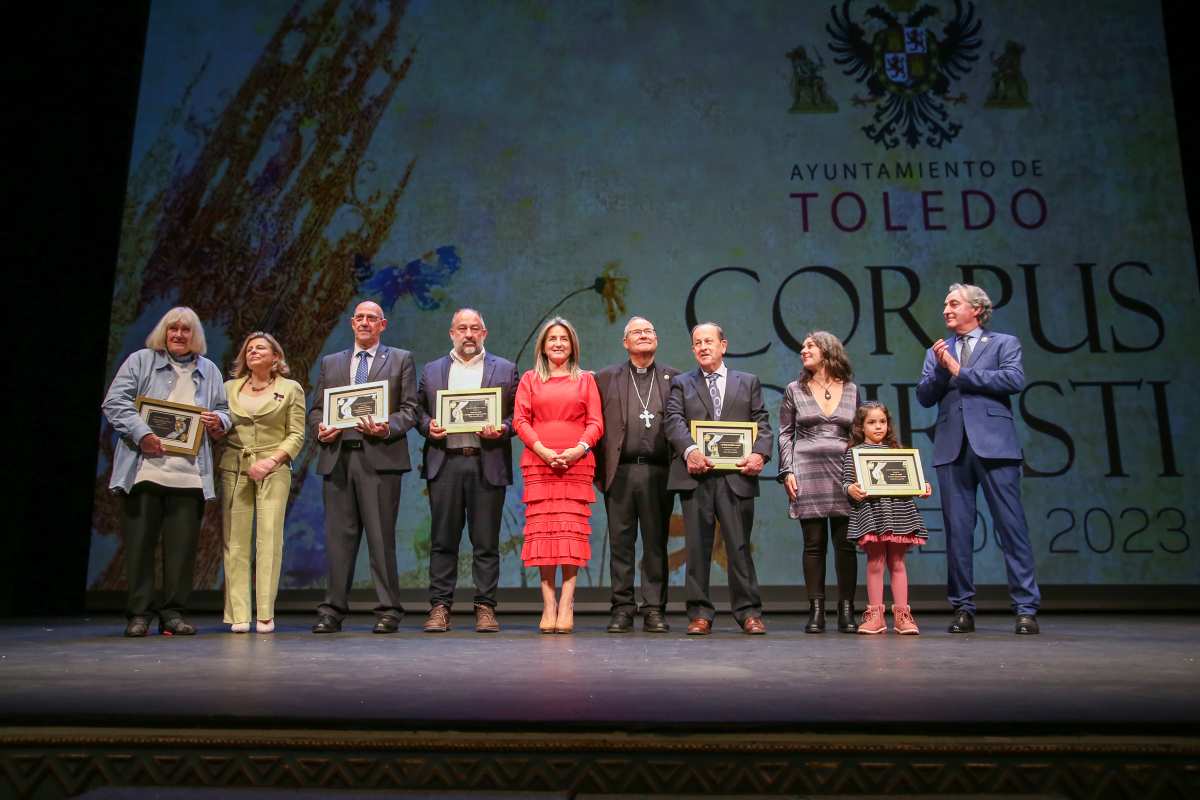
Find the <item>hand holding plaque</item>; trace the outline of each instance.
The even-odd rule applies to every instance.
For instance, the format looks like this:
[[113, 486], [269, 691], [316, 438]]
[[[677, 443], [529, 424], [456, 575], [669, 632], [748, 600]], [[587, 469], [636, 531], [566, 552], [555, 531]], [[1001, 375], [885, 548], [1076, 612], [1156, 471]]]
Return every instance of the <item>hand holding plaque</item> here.
[[438, 390], [436, 399], [437, 412], [437, 422], [446, 433], [481, 433], [487, 426], [497, 430], [501, 424], [501, 389], [497, 387], [462, 390]]
[[692, 437], [698, 448], [698, 452], [707, 459], [712, 469], [722, 469], [743, 471], [753, 453], [753, 445], [757, 435], [757, 424], [752, 422], [693, 420], [690, 427]]
[[375, 381], [371, 382], [326, 389], [324, 393], [324, 415], [323, 424], [328, 428], [341, 430], [360, 427], [360, 422], [382, 420], [387, 421], [389, 405], [388, 381]]
[[[207, 412], [206, 408], [142, 396], [135, 398], [135, 405], [139, 414], [151, 431], [139, 444], [144, 454], [151, 456], [167, 453], [195, 456], [200, 449], [204, 428], [202, 417]], [[158, 441], [158, 448], [154, 447], [154, 441], [148, 441], [152, 437]]]
[[904, 449], [862, 447], [852, 450], [856, 477], [856, 482], [866, 497], [879, 496], [925, 496], [928, 489], [924, 480], [919, 451], [915, 449]]

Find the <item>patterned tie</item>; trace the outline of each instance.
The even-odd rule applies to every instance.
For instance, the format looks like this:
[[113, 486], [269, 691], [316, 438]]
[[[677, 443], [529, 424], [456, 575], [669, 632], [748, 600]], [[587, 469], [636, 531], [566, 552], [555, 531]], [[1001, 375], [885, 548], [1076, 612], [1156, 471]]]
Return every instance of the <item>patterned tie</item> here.
[[959, 359], [960, 367], [967, 365], [972, 352], [972, 339], [968, 334], [960, 337]]
[[357, 385], [366, 382], [368, 377], [368, 359], [369, 353], [366, 351], [360, 351], [357, 355], [359, 359], [353, 383]]
[[722, 408], [722, 401], [717, 382], [719, 374], [714, 372], [707, 375], [708, 385], [710, 395], [713, 405], [715, 419], [720, 419]]

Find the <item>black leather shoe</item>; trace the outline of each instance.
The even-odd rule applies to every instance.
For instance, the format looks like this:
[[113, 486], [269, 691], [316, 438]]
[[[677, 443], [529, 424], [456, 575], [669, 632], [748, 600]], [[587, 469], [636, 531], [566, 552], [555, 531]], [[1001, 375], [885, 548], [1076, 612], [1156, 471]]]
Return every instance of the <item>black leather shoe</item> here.
[[630, 633], [633, 629], [633, 613], [624, 609], [618, 609], [613, 611], [608, 625], [606, 630], [610, 633]]
[[1040, 633], [1039, 626], [1035, 615], [1029, 614], [1019, 614], [1016, 616], [1015, 629], [1015, 633], [1019, 635], [1035, 635]]
[[140, 616], [134, 616], [129, 619], [126, 628], [124, 632], [124, 636], [133, 638], [140, 637], [144, 637], [148, 635], [150, 621], [146, 617]]
[[948, 633], [971, 633], [975, 632], [974, 615], [964, 609], [960, 609], [955, 612], [954, 618], [948, 628]]
[[342, 622], [330, 615], [322, 614], [318, 618], [318, 622], [312, 626], [312, 633], [317, 634], [327, 634], [340, 632], [342, 628]]
[[843, 600], [838, 602], [838, 630], [842, 633], [857, 633], [858, 627], [855, 617], [855, 611], [853, 601], [849, 600]]
[[826, 624], [824, 605], [823, 599], [810, 600], [810, 616], [804, 629], [805, 633], [814, 634], [824, 633]]
[[390, 615], [386, 615], [379, 618], [371, 631], [376, 634], [389, 634], [397, 632], [400, 622], [399, 618]]
[[649, 633], [665, 633], [670, 631], [670, 627], [666, 620], [664, 612], [657, 608], [648, 608], [644, 611], [643, 630]]
[[196, 628], [185, 619], [181, 617], [175, 617], [165, 620], [160, 618], [159, 625], [159, 634], [167, 636], [188, 636], [197, 634]]

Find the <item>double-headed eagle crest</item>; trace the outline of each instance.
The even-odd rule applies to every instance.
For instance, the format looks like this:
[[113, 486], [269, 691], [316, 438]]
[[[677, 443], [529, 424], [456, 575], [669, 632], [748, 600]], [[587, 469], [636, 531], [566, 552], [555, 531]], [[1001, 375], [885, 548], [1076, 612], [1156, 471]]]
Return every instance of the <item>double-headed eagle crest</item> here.
[[[966, 75], [979, 57], [981, 21], [975, 18], [974, 4], [968, 1], [964, 12], [963, 0], [954, 0], [955, 15], [942, 29], [941, 38], [923, 26], [927, 19], [941, 16], [940, 9], [925, 3], [904, 19], [877, 4], [866, 11], [864, 19], [878, 22], [870, 39], [864, 27], [852, 19], [849, 8], [851, 0], [843, 0], [840, 13], [836, 5], [831, 8], [832, 22], [826, 25], [835, 62], [844, 68], [843, 73], [866, 85], [869, 96], [852, 98], [855, 105], [874, 105], [873, 123], [861, 128], [871, 140], [890, 149], [898, 146], [902, 137], [911, 149], [922, 142], [937, 149], [954, 139], [963, 127], [950, 118], [946, 105], [966, 102], [966, 94], [950, 95], [951, 84]], [[892, 2], [891, 7], [916, 4]]]

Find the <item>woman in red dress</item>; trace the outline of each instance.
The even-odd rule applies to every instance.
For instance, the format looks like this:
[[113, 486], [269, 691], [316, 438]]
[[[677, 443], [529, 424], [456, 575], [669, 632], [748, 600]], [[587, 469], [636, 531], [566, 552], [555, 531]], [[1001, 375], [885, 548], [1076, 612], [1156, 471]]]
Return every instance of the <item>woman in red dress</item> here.
[[[521, 558], [526, 566], [538, 566], [544, 606], [539, 628], [542, 633], [570, 633], [573, 629], [573, 603], [578, 567], [586, 566], [590, 558], [590, 504], [596, 499], [593, 488], [594, 458], [591, 451], [603, 434], [601, 403], [593, 375], [579, 368], [579, 346], [576, 331], [567, 320], [557, 317], [547, 322], [537, 336], [535, 368], [523, 374], [516, 393], [513, 428], [526, 446], [519, 462], [524, 480], [523, 500], [526, 504], [526, 520]], [[562, 567], [562, 594], [556, 599], [556, 573]]]

